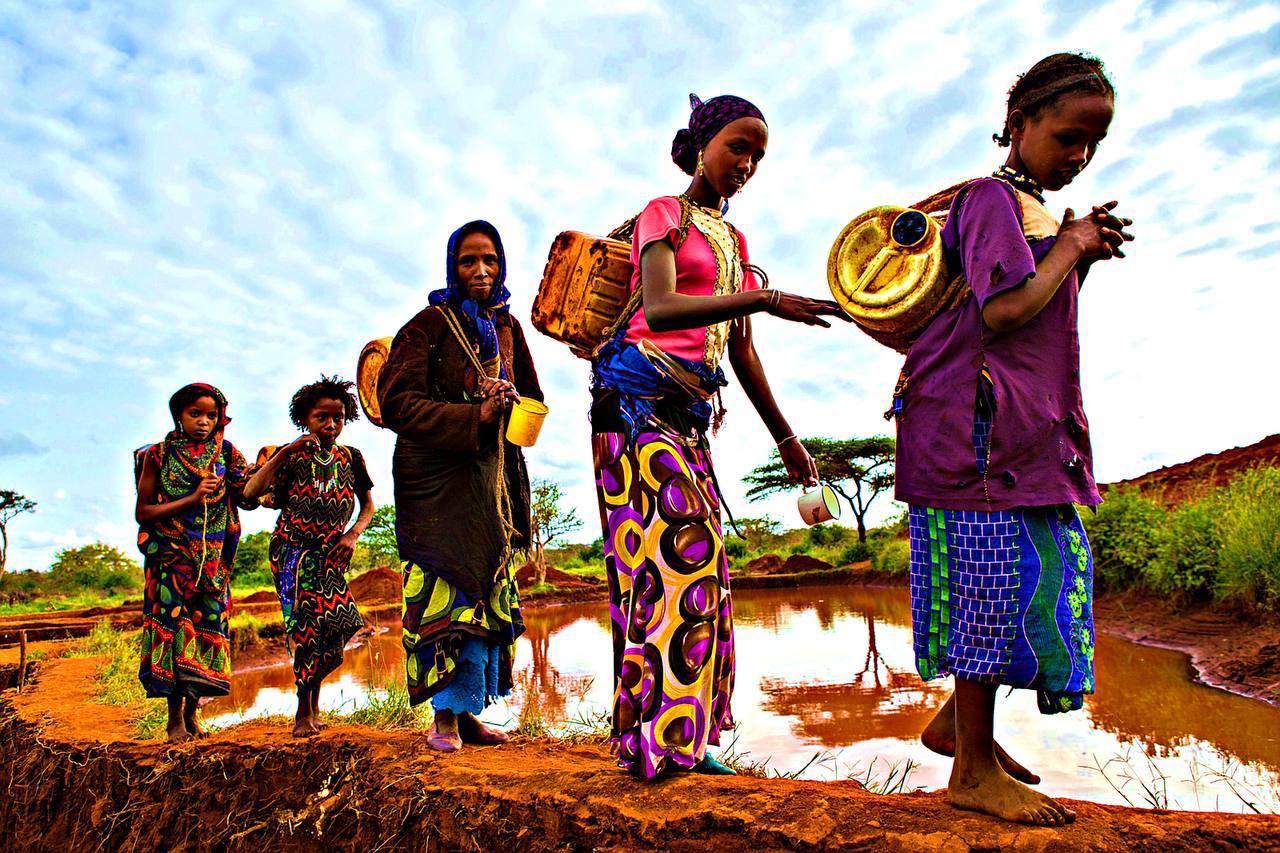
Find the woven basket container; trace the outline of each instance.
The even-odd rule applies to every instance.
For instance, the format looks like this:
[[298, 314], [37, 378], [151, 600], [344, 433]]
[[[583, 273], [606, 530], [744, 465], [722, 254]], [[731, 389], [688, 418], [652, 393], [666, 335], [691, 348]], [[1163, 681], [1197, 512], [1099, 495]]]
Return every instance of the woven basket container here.
[[959, 305], [970, 291], [964, 276], [948, 274], [942, 247], [940, 219], [913, 208], [882, 206], [868, 210], [848, 223], [834, 242], [828, 258], [828, 282], [835, 299], [860, 328], [877, 341], [905, 354], [911, 343], [937, 315]]
[[390, 348], [393, 338], [388, 336], [370, 341], [362, 350], [358, 359], [356, 384], [360, 403], [368, 420], [375, 425], [382, 425], [378, 392], [380, 374], [388, 358]]
[[630, 259], [630, 245], [620, 240], [598, 237], [575, 231], [566, 231], [557, 236], [552, 245], [532, 310], [532, 324], [542, 333], [569, 346], [576, 356], [588, 359], [602, 342], [604, 333], [620, 316], [628, 301], [633, 268]]

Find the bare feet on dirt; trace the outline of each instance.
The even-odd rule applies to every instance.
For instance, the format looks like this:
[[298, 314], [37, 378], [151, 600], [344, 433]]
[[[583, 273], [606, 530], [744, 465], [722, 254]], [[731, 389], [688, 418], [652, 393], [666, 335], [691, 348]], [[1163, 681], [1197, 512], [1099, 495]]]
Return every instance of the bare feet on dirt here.
[[184, 713], [183, 720], [183, 726], [191, 737], [197, 739], [207, 738], [208, 734], [200, 725], [196, 717], [194, 709], [189, 713]]
[[167, 741], [170, 743], [182, 743], [190, 740], [195, 736], [188, 731], [183, 721], [178, 721], [167, 726]]
[[1008, 821], [1039, 826], [1062, 826], [1075, 820], [1075, 812], [1058, 803], [1054, 800], [1027, 787], [993, 764], [989, 772], [966, 774], [954, 767], [946, 794], [947, 801], [956, 808], [982, 812]]
[[[956, 736], [953, 697], [948, 699], [923, 732], [920, 739], [924, 746], [937, 754], [954, 758], [956, 747]], [[1039, 776], [1012, 758], [998, 743], [994, 743], [995, 752], [1000, 765], [1010, 776], [1019, 781], [1031, 785], [1037, 784], [1042, 780]]]
[[293, 738], [303, 738], [310, 737], [318, 733], [319, 729], [316, 728], [314, 719], [310, 714], [300, 709], [295, 717], [295, 725], [292, 731]]
[[499, 745], [509, 741], [509, 735], [505, 732], [486, 725], [479, 721], [473, 714], [465, 713], [457, 717], [458, 732], [463, 743], [482, 745]]

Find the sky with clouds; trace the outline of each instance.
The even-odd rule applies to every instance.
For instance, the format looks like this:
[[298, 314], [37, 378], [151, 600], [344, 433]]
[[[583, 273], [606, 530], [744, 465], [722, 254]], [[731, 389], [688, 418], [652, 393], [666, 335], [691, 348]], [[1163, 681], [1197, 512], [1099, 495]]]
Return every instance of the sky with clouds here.
[[[1082, 300], [1083, 380], [1100, 481], [1115, 480], [1280, 431], [1274, 368], [1280, 359], [1280, 7], [1273, 3], [1139, 2], [1082, 3], [661, 3], [411, 3], [407, 2], [152, 3], [0, 2], [0, 483], [38, 501], [38, 512], [11, 523], [11, 568], [45, 568], [58, 548], [99, 540], [132, 549], [132, 449], [165, 435], [169, 393], [190, 380], [210, 381], [227, 392], [235, 420], [227, 436], [248, 454], [294, 435], [286, 411], [291, 392], [323, 371], [351, 375], [364, 342], [394, 332], [441, 282], [445, 238], [458, 223], [481, 216], [495, 222], [506, 240], [514, 311], [526, 319], [552, 237], [565, 228], [601, 233], [687, 180], [667, 158], [672, 133], [687, 121], [688, 95], [743, 94], [763, 108], [772, 129], [767, 159], [730, 214], [776, 287], [821, 297], [830, 242], [849, 218], [878, 203], [907, 203], [1003, 162], [990, 137], [1002, 123], [1004, 94], [1018, 72], [1055, 50], [1088, 49], [1106, 60], [1118, 91], [1117, 118], [1090, 171], [1049, 201], [1054, 210], [1117, 198], [1137, 223], [1130, 257], [1094, 270]], [[784, 409], [800, 435], [876, 435], [901, 359], [851, 328], [812, 331], [763, 317], [755, 323], [757, 344]], [[533, 351], [554, 414], [529, 460], [533, 475], [559, 481], [588, 524], [576, 538], [597, 536], [587, 425], [587, 364], [530, 329]], [[726, 394], [730, 420], [716, 441], [718, 473], [734, 511], [796, 522], [793, 497], [748, 505], [737, 482], [773, 445], [736, 387]], [[359, 421], [344, 436], [369, 458], [379, 501], [390, 500], [391, 434]], [[274, 513], [246, 513], [247, 531], [269, 527]]]

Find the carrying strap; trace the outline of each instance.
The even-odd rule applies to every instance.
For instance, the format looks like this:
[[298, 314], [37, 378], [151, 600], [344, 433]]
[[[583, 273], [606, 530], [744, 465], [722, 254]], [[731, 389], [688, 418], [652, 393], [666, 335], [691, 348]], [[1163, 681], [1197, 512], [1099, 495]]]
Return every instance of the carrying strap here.
[[[594, 359], [602, 347], [616, 336], [620, 330], [629, 324], [643, 303], [643, 286], [636, 288], [629, 296], [628, 301], [613, 323], [603, 331], [600, 343], [591, 354]], [[675, 197], [680, 204], [681, 214], [677, 238], [673, 249], [678, 253], [686, 237], [692, 221], [691, 202], [684, 194]], [[635, 226], [639, 218], [638, 214], [627, 220], [609, 233], [606, 237], [629, 244], [633, 242]], [[760, 268], [752, 264], [744, 264], [744, 270], [754, 273], [761, 280], [761, 287], [767, 289], [769, 280], [767, 274]], [[737, 229], [726, 220], [725, 225], [737, 235]]]
[[[502, 526], [503, 552], [495, 578], [509, 572], [512, 535], [518, 532], [514, 525], [514, 510], [506, 479], [505, 432], [506, 413], [500, 409], [497, 424], [498, 436], [497, 447], [498, 461], [495, 488], [496, 508], [498, 518]], [[461, 323], [449, 305], [443, 303], [439, 307], [451, 331], [476, 371], [478, 382], [490, 378], [466, 335]], [[501, 348], [497, 356], [501, 360]]]

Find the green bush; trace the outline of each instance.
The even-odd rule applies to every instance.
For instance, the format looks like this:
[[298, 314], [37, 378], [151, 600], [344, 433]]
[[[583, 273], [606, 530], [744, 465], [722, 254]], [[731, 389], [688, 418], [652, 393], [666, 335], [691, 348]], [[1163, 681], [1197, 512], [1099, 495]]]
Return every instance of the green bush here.
[[1167, 512], [1133, 489], [1117, 489], [1109, 492], [1105, 503], [1098, 507], [1096, 514], [1086, 512], [1082, 515], [1093, 553], [1095, 588], [1100, 592], [1127, 590], [1141, 585], [1147, 565], [1155, 555]]
[[1218, 569], [1215, 590], [1217, 597], [1253, 612], [1264, 611], [1280, 614], [1280, 468], [1258, 468], [1241, 474], [1223, 493], [1220, 503]]
[[840, 565], [846, 565], [872, 559], [873, 557], [873, 547], [867, 542], [853, 542], [842, 551], [839, 558]]
[[235, 555], [232, 584], [234, 589], [243, 590], [274, 586], [274, 580], [270, 567], [269, 559], [270, 531], [261, 531], [242, 537]]
[[1220, 500], [1206, 498], [1169, 512], [1157, 531], [1157, 542], [1152, 558], [1143, 569], [1143, 580], [1153, 591], [1171, 596], [1180, 604], [1208, 599], [1212, 594], [1218, 570], [1218, 556], [1220, 548]]
[[848, 538], [853, 531], [846, 527], [833, 523], [815, 525], [807, 529], [806, 540], [811, 549], [822, 548], [840, 544]]
[[604, 555], [603, 539], [599, 537], [587, 545], [581, 547], [579, 551], [579, 558], [585, 563], [599, 561], [603, 561]]
[[732, 560], [739, 560], [746, 556], [750, 550], [750, 545], [745, 539], [735, 536], [724, 539], [725, 554]]
[[910, 550], [908, 541], [897, 539], [893, 539], [886, 542], [872, 558], [872, 569], [887, 574], [896, 575], [908, 573], [910, 566]]

